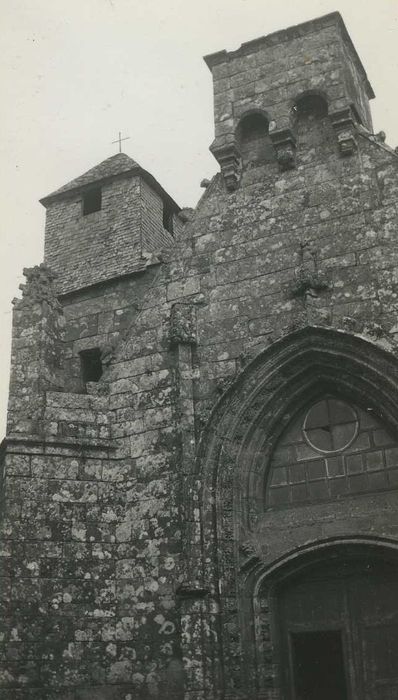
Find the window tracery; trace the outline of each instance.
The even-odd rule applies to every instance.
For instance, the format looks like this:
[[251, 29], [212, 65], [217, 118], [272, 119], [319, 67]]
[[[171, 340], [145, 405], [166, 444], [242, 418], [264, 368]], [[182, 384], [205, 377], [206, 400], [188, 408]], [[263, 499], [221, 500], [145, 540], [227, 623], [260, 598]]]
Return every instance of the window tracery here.
[[398, 443], [394, 437], [373, 414], [336, 397], [327, 396], [308, 407], [296, 417], [282, 435], [273, 453], [267, 486], [266, 499], [268, 507], [279, 507], [323, 500], [331, 500], [350, 495], [398, 487]]

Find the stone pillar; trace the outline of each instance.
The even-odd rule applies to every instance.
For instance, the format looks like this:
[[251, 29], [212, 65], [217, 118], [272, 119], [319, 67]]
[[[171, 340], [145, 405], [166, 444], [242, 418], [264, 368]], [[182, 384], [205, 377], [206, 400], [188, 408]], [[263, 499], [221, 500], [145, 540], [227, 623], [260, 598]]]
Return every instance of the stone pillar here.
[[15, 435], [41, 435], [46, 390], [62, 390], [61, 367], [61, 358], [62, 350], [61, 337], [64, 321], [61, 307], [53, 291], [54, 276], [45, 264], [31, 268], [24, 269], [24, 274], [27, 279], [27, 283], [19, 286], [22, 291], [22, 299], [14, 299], [10, 383], [7, 428], [8, 437]]
[[171, 310], [169, 334], [169, 342], [173, 357], [176, 393], [175, 416], [179, 434], [180, 464], [181, 476], [179, 501], [182, 536], [181, 568], [184, 581], [178, 590], [178, 597], [181, 625], [181, 649], [184, 668], [184, 683], [185, 687], [184, 700], [209, 700], [218, 696], [216, 689], [220, 687], [218, 676], [220, 672], [219, 655], [216, 650], [217, 645], [218, 605], [210, 586], [204, 583], [203, 568], [203, 559], [198, 491], [200, 487], [200, 483], [192, 478], [195, 460], [195, 442], [193, 384], [194, 378], [193, 355], [196, 339], [195, 309], [191, 304], [175, 303]]
[[198, 585], [201, 555], [201, 540], [197, 485], [193, 486], [192, 476], [194, 468], [196, 449], [194, 418], [194, 408], [193, 385], [194, 378], [193, 357], [193, 350], [196, 344], [196, 326], [195, 309], [191, 304], [181, 303], [175, 303], [172, 307], [170, 316], [169, 337], [169, 345], [172, 353], [175, 393], [174, 415], [178, 439], [180, 478], [180, 484], [178, 497], [183, 547], [181, 554], [181, 568], [183, 572], [183, 579], [193, 581]]
[[219, 617], [219, 605], [210, 589], [197, 586], [186, 582], [178, 590], [181, 616], [181, 646], [183, 657], [185, 676], [185, 689], [184, 700], [215, 700], [220, 697], [220, 691], [223, 687], [219, 637], [218, 632], [220, 622]]

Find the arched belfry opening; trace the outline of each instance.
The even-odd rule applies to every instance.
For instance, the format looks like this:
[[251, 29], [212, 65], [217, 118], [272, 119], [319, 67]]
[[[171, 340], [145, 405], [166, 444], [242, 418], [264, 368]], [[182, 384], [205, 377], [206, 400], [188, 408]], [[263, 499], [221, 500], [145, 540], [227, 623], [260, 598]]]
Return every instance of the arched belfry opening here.
[[312, 92], [300, 96], [296, 101], [293, 107], [293, 111], [297, 120], [312, 120], [321, 119], [327, 116], [328, 112], [328, 106], [326, 98], [322, 95], [318, 93], [313, 93]]
[[259, 110], [254, 110], [245, 114], [239, 122], [237, 129], [237, 139], [242, 156], [243, 166], [249, 163], [265, 161], [273, 159], [273, 150], [269, 135], [269, 121], [265, 113]]
[[[247, 688], [248, 697], [296, 700], [301, 697], [341, 700], [362, 697], [379, 700], [376, 688], [383, 677], [390, 692], [398, 686], [395, 669], [384, 664], [385, 648], [376, 643], [374, 626], [380, 609], [366, 582], [367, 550], [351, 569], [348, 564], [352, 558], [348, 547], [372, 546], [369, 557], [375, 589], [383, 596], [382, 572], [389, 571], [382, 618], [384, 626], [393, 621], [393, 626], [385, 631], [394, 650], [398, 641], [398, 605], [393, 594], [398, 584], [397, 565], [388, 563], [382, 547], [395, 538], [398, 477], [398, 364], [394, 356], [362, 338], [324, 328], [305, 328], [272, 345], [247, 366], [215, 407], [202, 440], [202, 449], [195, 478], [201, 478], [200, 506], [204, 552], [203, 587], [213, 591], [221, 613], [214, 619], [216, 648], [230, 697], [239, 697], [240, 689]], [[335, 683], [328, 696], [320, 686], [324, 673], [311, 670], [309, 659], [317, 648], [331, 658]], [[318, 553], [338, 545], [341, 568], [328, 568], [327, 556], [321, 563]], [[360, 657], [351, 651], [360, 638], [366, 647]], [[304, 618], [292, 618], [295, 599]], [[360, 605], [356, 607], [354, 590], [360, 591]], [[311, 554], [314, 569], [306, 568]], [[363, 669], [372, 664], [372, 677]], [[287, 584], [286, 570], [294, 577]], [[311, 597], [319, 613], [312, 612]], [[289, 567], [281, 572], [282, 561]], [[369, 619], [369, 633], [364, 631]]]
[[328, 117], [328, 103], [326, 97], [322, 94], [314, 92], [309, 92], [298, 97], [295, 101], [292, 108], [292, 122], [297, 140], [297, 153], [298, 157], [311, 158], [311, 149], [323, 149], [334, 148], [334, 137], [333, 130]]

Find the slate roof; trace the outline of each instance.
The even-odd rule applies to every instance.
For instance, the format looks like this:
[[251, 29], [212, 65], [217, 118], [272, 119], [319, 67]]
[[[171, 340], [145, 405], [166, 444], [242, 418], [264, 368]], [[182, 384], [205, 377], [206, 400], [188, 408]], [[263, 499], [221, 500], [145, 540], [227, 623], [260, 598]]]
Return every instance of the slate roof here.
[[45, 206], [55, 200], [61, 198], [65, 195], [81, 189], [89, 185], [102, 182], [113, 178], [123, 174], [140, 175], [143, 179], [169, 203], [176, 212], [180, 211], [180, 207], [161, 186], [152, 175], [141, 167], [137, 162], [127, 155], [123, 153], [118, 153], [108, 158], [92, 168], [80, 176], [74, 179], [48, 195], [39, 200]]

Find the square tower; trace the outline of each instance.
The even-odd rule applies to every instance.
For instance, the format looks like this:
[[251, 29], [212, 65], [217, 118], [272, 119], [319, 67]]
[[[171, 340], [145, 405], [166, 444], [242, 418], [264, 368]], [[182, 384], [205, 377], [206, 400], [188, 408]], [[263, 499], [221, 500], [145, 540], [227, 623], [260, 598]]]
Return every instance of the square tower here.
[[[355, 121], [371, 131], [372, 126], [369, 102], [375, 95], [340, 14], [335, 12], [319, 18], [245, 43], [235, 51], [222, 51], [206, 56], [205, 60], [213, 75], [214, 93], [215, 139], [210, 149], [220, 164], [228, 190], [237, 187], [241, 155], [239, 140], [239, 128], [246, 115], [261, 114], [271, 137], [282, 169], [294, 167], [295, 134], [294, 130], [296, 103], [305, 96], [318, 96], [325, 101], [329, 117], [337, 133], [345, 133]], [[343, 154], [350, 151], [348, 143], [342, 149]]]
[[175, 244], [173, 238], [175, 218], [180, 208], [149, 172], [140, 167], [135, 161], [125, 154], [119, 152], [41, 200], [46, 209], [45, 252], [45, 262], [57, 276], [57, 291], [61, 294], [67, 293], [134, 272], [144, 266], [148, 254], [159, 252], [162, 248]]

